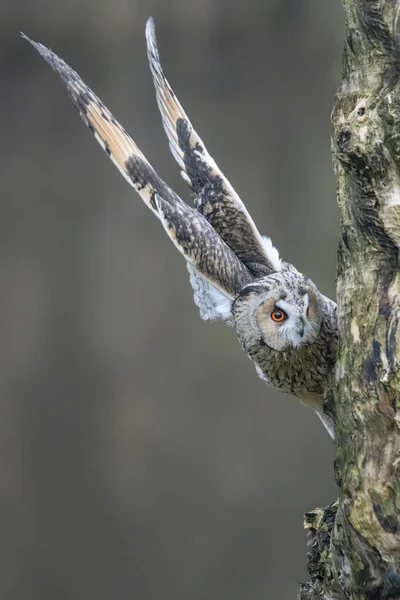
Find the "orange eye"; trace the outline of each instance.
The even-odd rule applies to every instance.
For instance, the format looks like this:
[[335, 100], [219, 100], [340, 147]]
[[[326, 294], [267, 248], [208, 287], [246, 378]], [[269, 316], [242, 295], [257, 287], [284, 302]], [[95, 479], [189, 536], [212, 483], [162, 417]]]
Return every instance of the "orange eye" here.
[[271, 314], [271, 319], [276, 322], [280, 322], [284, 321], [287, 317], [287, 314], [282, 310], [274, 310]]

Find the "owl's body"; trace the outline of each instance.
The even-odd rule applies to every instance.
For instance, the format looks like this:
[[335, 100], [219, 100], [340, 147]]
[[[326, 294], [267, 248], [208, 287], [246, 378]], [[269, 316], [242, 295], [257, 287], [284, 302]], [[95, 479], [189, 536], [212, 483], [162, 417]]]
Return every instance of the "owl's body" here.
[[[322, 317], [317, 337], [309, 343], [296, 346], [288, 345], [284, 350], [278, 350], [268, 345], [268, 339], [257, 326], [252, 323], [251, 312], [249, 305], [255, 297], [257, 302], [259, 297], [272, 287], [274, 291], [278, 289], [282, 294], [289, 294], [288, 290], [293, 290], [292, 303], [296, 306], [302, 299], [296, 298], [299, 287], [306, 285], [304, 276], [291, 269], [279, 273], [279, 283], [276, 275], [257, 280], [253, 283], [245, 286], [234, 303], [233, 310], [238, 338], [244, 350], [255, 363], [261, 378], [267, 383], [284, 392], [300, 397], [304, 394], [315, 394], [323, 397], [328, 374], [334, 364], [337, 346], [336, 304], [321, 295]], [[306, 284], [311, 285], [309, 279]]]
[[282, 262], [270, 239], [261, 236], [243, 203], [214, 161], [183, 110], [165, 77], [160, 64], [153, 23], [150, 18], [146, 30], [149, 62], [156, 90], [157, 101], [172, 154], [180, 166], [182, 175], [194, 194], [194, 208], [182, 201], [157, 174], [134, 142], [101, 101], [69, 66], [40, 43], [30, 42], [58, 74], [69, 96], [97, 140], [123, 175], [161, 222], [168, 235], [186, 260], [195, 301], [204, 320], [221, 319], [234, 326], [243, 349], [255, 364], [257, 372], [263, 381], [275, 388], [293, 395], [315, 410], [332, 436], [334, 422], [324, 411], [324, 399], [335, 362], [337, 346], [336, 304], [321, 294], [313, 283], [288, 263]]
[[[291, 265], [285, 264], [280, 272], [257, 280], [243, 288], [233, 305], [236, 331], [243, 349], [255, 364], [258, 375], [267, 384], [283, 392], [297, 396], [302, 402], [315, 410], [329, 432], [333, 437], [333, 424], [332, 417], [324, 412], [324, 401], [331, 372], [335, 363], [338, 342], [336, 312], [336, 304], [320, 294], [310, 280], [299, 272]], [[265, 333], [259, 325], [261, 319], [255, 319], [251, 306], [254, 302], [262, 311], [271, 293], [274, 307], [281, 302], [290, 310], [302, 312], [302, 301], [306, 287], [317, 300], [320, 316], [317, 320], [316, 334], [309, 343], [301, 343], [301, 339], [296, 341], [296, 331], [291, 332], [292, 341], [285, 344], [276, 343], [273, 336]], [[309, 324], [313, 316], [309, 314]], [[305, 330], [302, 337], [308, 334]], [[274, 347], [270, 345], [272, 339]]]

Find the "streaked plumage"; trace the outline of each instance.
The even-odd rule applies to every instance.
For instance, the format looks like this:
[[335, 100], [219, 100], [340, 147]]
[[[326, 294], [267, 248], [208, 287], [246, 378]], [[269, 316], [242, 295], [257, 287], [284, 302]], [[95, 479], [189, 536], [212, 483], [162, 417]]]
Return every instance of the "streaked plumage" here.
[[255, 364], [259, 376], [273, 387], [292, 394], [315, 410], [333, 436], [332, 418], [324, 413], [323, 404], [329, 377], [335, 362], [337, 343], [336, 304], [320, 294], [314, 284], [291, 265], [282, 261], [269, 239], [261, 236], [242, 201], [218, 167], [190, 122], [162, 71], [156, 41], [153, 20], [149, 19], [146, 29], [148, 57], [156, 92], [157, 101], [171, 151], [194, 195], [195, 209], [188, 205], [160, 178], [132, 139], [95, 94], [67, 64], [44, 46], [28, 39], [59, 76], [68, 95], [95, 137], [125, 178], [159, 219], [168, 235], [186, 260], [195, 301], [204, 320], [222, 319], [235, 326], [242, 347]]

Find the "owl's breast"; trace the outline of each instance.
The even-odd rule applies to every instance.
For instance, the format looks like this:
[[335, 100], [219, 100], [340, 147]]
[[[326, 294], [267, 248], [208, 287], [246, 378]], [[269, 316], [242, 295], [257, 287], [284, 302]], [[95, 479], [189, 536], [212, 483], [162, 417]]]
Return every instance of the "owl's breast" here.
[[334, 364], [331, 357], [325, 352], [326, 346], [322, 344], [315, 343], [283, 352], [277, 351], [263, 344], [259, 344], [258, 348], [254, 348], [249, 353], [250, 358], [254, 361], [258, 375], [265, 383], [284, 392], [298, 396], [304, 395], [305, 393], [323, 395], [326, 390], [328, 378]]

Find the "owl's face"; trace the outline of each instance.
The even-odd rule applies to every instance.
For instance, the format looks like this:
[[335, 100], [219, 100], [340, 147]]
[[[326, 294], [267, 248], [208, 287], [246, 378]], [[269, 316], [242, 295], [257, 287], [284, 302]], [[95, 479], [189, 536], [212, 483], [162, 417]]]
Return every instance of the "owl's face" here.
[[254, 337], [274, 350], [283, 351], [313, 342], [318, 335], [321, 324], [321, 296], [314, 284], [307, 278], [295, 272], [273, 274], [243, 288], [235, 304], [234, 309], [237, 327], [245, 339], [249, 333], [255, 341]]

